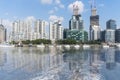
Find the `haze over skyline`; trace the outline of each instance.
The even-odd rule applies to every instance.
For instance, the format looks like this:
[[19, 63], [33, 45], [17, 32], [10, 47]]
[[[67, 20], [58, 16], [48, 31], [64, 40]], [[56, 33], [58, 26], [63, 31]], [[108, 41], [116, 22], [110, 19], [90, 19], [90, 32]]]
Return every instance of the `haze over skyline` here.
[[[0, 0], [0, 18], [3, 19], [3, 24], [7, 27], [13, 26], [12, 25], [11, 23], [16, 20], [33, 19], [39, 19], [46, 20], [48, 22], [52, 20], [58, 19], [58, 18], [63, 21], [62, 22], [64, 28], [68, 28], [69, 26], [69, 21], [71, 18], [72, 14], [71, 9], [72, 11], [71, 5], [76, 3], [78, 4], [80, 8], [80, 12], [82, 15], [84, 22], [84, 26], [87, 31], [89, 28], [90, 23], [90, 19], [89, 19], [91, 14], [90, 5], [90, 0]], [[119, 29], [120, 22], [119, 15], [120, 17], [120, 12], [118, 10], [119, 5], [120, 1], [120, 0], [115, 0], [113, 3], [113, 0], [109, 1], [100, 0], [96, 0], [97, 10], [97, 14], [100, 15], [100, 27], [103, 29], [107, 28], [106, 27], [106, 21], [110, 19], [112, 19], [116, 20]]]

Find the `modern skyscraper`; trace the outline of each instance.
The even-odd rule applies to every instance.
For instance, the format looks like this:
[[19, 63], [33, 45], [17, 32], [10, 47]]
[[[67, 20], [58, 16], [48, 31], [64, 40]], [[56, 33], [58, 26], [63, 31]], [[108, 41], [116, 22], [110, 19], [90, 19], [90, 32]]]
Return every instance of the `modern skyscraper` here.
[[60, 21], [56, 21], [58, 22], [50, 22], [49, 27], [49, 39], [55, 41], [53, 40], [58, 40], [63, 39], [63, 28]]
[[97, 11], [95, 3], [95, 0], [92, 0], [91, 9], [90, 23], [90, 29], [89, 27], [90, 33], [90, 40], [96, 40], [100, 39], [100, 33], [99, 20], [99, 15], [97, 15]]
[[84, 25], [83, 24], [82, 16], [79, 14], [79, 9], [77, 5], [73, 5], [73, 12], [72, 19], [70, 19], [69, 24], [69, 29], [72, 30], [73, 29], [82, 30]]
[[5, 27], [1, 24], [0, 25], [0, 43], [7, 41], [6, 40], [6, 31]]
[[83, 22], [81, 14], [79, 14], [79, 9], [78, 5], [73, 5], [73, 12], [72, 19], [70, 19], [69, 24], [69, 30], [65, 31], [67, 32], [63, 34], [66, 34], [66, 37], [69, 39], [73, 39], [79, 41], [86, 42], [88, 39], [88, 34], [85, 30], [84, 32], [84, 20]]
[[111, 19], [107, 21], [106, 24], [106, 29], [111, 29], [115, 30], [117, 28], [116, 21]]

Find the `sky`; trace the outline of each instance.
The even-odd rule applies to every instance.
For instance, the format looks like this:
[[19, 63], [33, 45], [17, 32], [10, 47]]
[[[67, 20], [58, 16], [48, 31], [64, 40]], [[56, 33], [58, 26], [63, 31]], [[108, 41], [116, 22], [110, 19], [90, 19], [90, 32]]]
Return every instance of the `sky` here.
[[[88, 31], [90, 23], [90, 22], [89, 18], [91, 14], [90, 5], [90, 1], [92, 0], [0, 0], [0, 17], [3, 21], [3, 23], [9, 30], [12, 25], [12, 22], [16, 20], [33, 19], [38, 19], [47, 20], [45, 21], [49, 22], [56, 19], [60, 19], [64, 28], [68, 28], [69, 26], [69, 21], [71, 18], [72, 14], [73, 14], [71, 10], [72, 10], [71, 5], [76, 3], [80, 4], [80, 14], [81, 14], [84, 21], [84, 27], [86, 28], [84, 29]], [[119, 11], [120, 4], [120, 0], [96, 0], [97, 12], [98, 15], [100, 15], [100, 26], [102, 30], [106, 28], [106, 21], [110, 19], [112, 19], [116, 20], [118, 28], [119, 28], [120, 22], [120, 9]]]

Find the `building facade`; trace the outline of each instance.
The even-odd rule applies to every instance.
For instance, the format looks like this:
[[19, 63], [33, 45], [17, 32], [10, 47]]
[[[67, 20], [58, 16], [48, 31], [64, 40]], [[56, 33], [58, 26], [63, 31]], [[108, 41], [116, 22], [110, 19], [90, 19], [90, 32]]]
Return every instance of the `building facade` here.
[[103, 42], [105, 42], [105, 37], [106, 31], [104, 30], [102, 31], [101, 32], [101, 39], [99, 39]]
[[73, 15], [71, 20], [70, 18], [69, 24], [69, 28], [70, 30], [74, 29], [81, 30], [83, 29], [83, 23], [82, 16], [78, 14], [79, 15]]
[[36, 20], [34, 26], [34, 33], [35, 37], [34, 35], [35, 39], [46, 39], [46, 21], [42, 20]]
[[67, 30], [63, 33], [66, 34], [66, 38], [69, 39], [73, 39], [79, 41], [85, 42], [88, 41], [88, 34], [84, 29], [84, 22], [82, 18], [81, 14], [79, 14], [79, 9], [78, 5], [73, 5], [73, 13], [72, 17], [69, 22], [69, 30]]
[[88, 33], [86, 31], [82, 30], [68, 30], [67, 33], [67, 37], [68, 39], [72, 39], [83, 42], [87, 42], [88, 40]]
[[90, 37], [89, 35], [90, 40], [99, 40], [100, 38], [100, 32], [101, 30], [99, 24], [99, 15], [97, 15], [97, 11], [96, 7], [94, 3], [94, 0], [93, 1], [93, 2], [91, 6], [91, 10], [90, 23], [89, 33]]
[[49, 27], [49, 39], [53, 41], [63, 39], [63, 29], [62, 25], [60, 21], [56, 21], [58, 22], [50, 22]]
[[111, 19], [107, 21], [106, 24], [106, 29], [111, 29], [115, 30], [117, 28], [116, 21]]
[[115, 43], [115, 30], [109, 29], [107, 29], [105, 33], [105, 42], [108, 43]]
[[6, 41], [6, 31], [5, 27], [1, 24], [0, 25], [0, 43], [2, 43]]
[[115, 34], [115, 41], [116, 43], [120, 43], [120, 29], [116, 29]]
[[93, 25], [95, 26], [90, 26], [90, 40], [100, 40], [100, 35], [101, 31], [99, 26]]

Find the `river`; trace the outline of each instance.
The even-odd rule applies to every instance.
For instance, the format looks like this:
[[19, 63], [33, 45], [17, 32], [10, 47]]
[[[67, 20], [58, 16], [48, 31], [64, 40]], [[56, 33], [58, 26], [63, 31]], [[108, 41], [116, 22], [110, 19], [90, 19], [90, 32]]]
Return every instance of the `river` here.
[[47, 48], [43, 49], [31, 47], [25, 47], [19, 48], [15, 47], [17, 48], [0, 48], [0, 80], [120, 80], [120, 49], [114, 48], [104, 49], [100, 48], [80, 49], [79, 50], [71, 49], [67, 50], [65, 49]]

